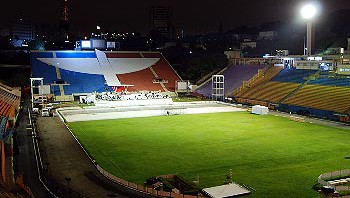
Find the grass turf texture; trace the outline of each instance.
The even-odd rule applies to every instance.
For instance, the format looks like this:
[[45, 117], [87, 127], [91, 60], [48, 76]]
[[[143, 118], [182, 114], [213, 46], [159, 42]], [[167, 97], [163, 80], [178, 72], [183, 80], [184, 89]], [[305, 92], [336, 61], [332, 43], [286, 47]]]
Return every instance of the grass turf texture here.
[[317, 177], [322, 173], [337, 170], [350, 168], [350, 160], [343, 158], [349, 155], [350, 143], [350, 131], [313, 124], [290, 121], [286, 118], [269, 115], [261, 116], [251, 114], [247, 112], [167, 116], [142, 118], [79, 122], [69, 123], [69, 126], [94, 159], [106, 170], [115, 175], [129, 181], [141, 184], [149, 177], [165, 174], [176, 173], [192, 181], [199, 173], [199, 183], [201, 187], [209, 187], [223, 184], [231, 168], [234, 182], [246, 184], [256, 190], [249, 197], [317, 197], [317, 192], [311, 189], [317, 181]]

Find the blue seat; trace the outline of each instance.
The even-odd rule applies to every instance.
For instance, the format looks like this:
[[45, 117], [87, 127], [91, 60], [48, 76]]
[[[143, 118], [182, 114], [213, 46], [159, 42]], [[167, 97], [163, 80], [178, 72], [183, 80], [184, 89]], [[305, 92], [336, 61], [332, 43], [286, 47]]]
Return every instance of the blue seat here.
[[305, 70], [287, 69], [283, 69], [279, 74], [272, 79], [272, 81], [283, 82], [300, 83], [304, 83], [306, 80], [304, 78], [316, 73], [318, 71], [316, 70]]
[[111, 91], [112, 89], [108, 87], [105, 83], [105, 80], [103, 75], [91, 74], [76, 72], [60, 69], [61, 77], [61, 79], [65, 81], [71, 85], [68, 85], [64, 86], [64, 91], [66, 96], [67, 95], [75, 93], [90, 93], [95, 91], [98, 92]]
[[342, 76], [329, 77], [327, 76], [323, 76], [315, 80], [310, 81], [309, 83], [311, 84], [315, 84], [327, 86], [339, 86], [350, 87], [350, 78], [346, 78]]

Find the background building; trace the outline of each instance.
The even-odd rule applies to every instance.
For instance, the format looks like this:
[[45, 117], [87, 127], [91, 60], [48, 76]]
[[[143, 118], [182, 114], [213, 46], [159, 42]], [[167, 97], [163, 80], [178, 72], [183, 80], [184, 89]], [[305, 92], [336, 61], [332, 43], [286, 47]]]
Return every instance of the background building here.
[[169, 39], [173, 37], [173, 11], [172, 7], [168, 6], [152, 6], [151, 9], [150, 13], [151, 19], [152, 29], [155, 30], [159, 31], [160, 35], [162, 39]]
[[27, 45], [28, 42], [35, 39], [35, 29], [33, 25], [29, 22], [22, 19], [20, 19], [12, 25], [12, 43], [14, 46], [15, 47], [22, 47], [22, 45]]

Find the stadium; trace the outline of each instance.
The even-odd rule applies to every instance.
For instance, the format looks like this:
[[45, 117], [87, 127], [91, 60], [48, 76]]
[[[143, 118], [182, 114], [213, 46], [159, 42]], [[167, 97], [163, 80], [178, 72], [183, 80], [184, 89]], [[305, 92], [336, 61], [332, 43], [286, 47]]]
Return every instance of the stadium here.
[[[51, 118], [59, 120], [89, 158], [98, 173], [103, 175], [109, 181], [136, 192], [139, 196], [174, 197], [229, 197], [246, 195], [248, 197], [317, 197], [326, 186], [344, 195], [349, 194], [348, 181], [350, 174], [348, 167], [349, 149], [348, 139], [350, 110], [350, 89], [349, 58], [324, 57], [323, 59], [312, 60], [302, 56], [288, 57], [273, 57], [254, 59], [231, 59], [228, 66], [203, 80], [195, 91], [188, 82], [180, 77], [160, 52], [113, 51], [96, 51], [31, 51], [32, 76], [31, 81], [31, 113], [33, 114], [32, 129]], [[1, 86], [2, 104], [6, 106], [2, 115], [10, 124], [3, 124], [4, 138], [10, 134], [18, 111], [20, 98], [14, 88]], [[180, 96], [192, 94], [202, 96], [192, 103]], [[55, 195], [65, 190], [53, 188], [48, 179], [43, 182]], [[41, 112], [53, 104], [48, 117]], [[47, 173], [42, 158], [41, 165], [44, 177]], [[38, 126], [38, 133], [42, 133]]]

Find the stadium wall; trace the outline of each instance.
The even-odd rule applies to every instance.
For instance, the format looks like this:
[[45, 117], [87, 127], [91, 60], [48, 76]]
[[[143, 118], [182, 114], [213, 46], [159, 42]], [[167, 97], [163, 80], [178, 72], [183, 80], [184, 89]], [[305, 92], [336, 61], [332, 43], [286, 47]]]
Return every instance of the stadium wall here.
[[303, 115], [307, 115], [322, 118], [324, 118], [335, 121], [339, 121], [339, 117], [335, 115], [335, 112], [322, 110], [309, 108], [305, 107], [296, 106], [292, 105], [280, 104], [278, 108], [277, 109], [281, 111], [295, 113]]

